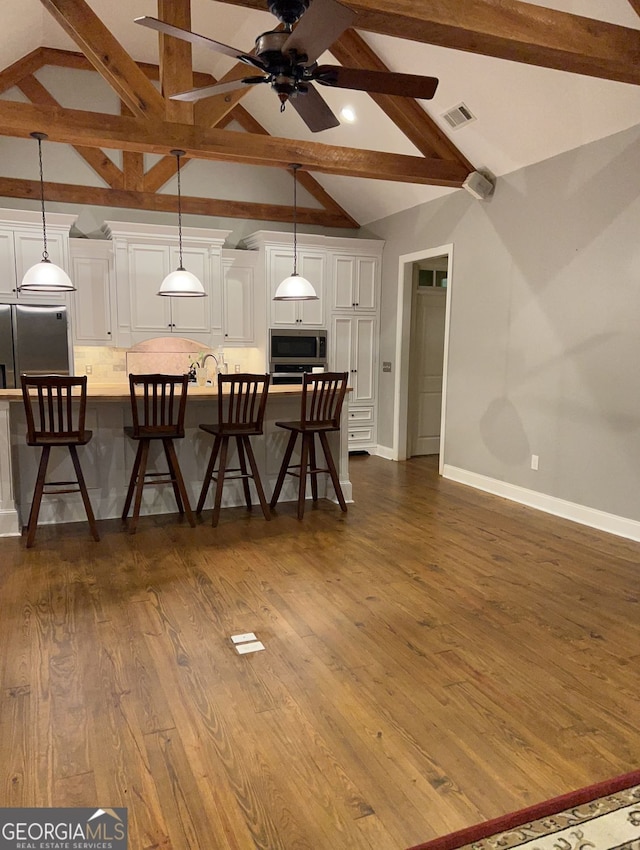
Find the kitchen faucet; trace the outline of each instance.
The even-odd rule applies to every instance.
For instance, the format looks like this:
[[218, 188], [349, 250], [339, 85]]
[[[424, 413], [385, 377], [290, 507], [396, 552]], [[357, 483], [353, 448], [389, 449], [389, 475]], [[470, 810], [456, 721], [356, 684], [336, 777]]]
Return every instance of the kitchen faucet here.
[[204, 355], [203, 356], [200, 363], [201, 368], [205, 368], [206, 361], [209, 357], [213, 358], [216, 364], [216, 372], [220, 371], [219, 363], [217, 357], [211, 352]]

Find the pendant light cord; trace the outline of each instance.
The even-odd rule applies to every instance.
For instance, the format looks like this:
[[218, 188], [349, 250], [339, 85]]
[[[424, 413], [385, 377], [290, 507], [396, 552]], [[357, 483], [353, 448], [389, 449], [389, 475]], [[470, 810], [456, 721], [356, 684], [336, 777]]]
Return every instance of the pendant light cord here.
[[291, 166], [293, 171], [294, 181], [294, 191], [293, 214], [294, 257], [293, 270], [293, 275], [297, 276], [297, 170], [300, 166], [296, 164]]
[[178, 271], [184, 271], [183, 262], [182, 233], [182, 221], [181, 198], [181, 185], [180, 162], [180, 158], [184, 151], [173, 151], [174, 154], [177, 160], [177, 177], [178, 199], [178, 217], [179, 239], [179, 264]]
[[40, 182], [41, 204], [43, 231], [43, 252], [42, 256], [44, 262], [48, 262], [49, 258], [47, 248], [46, 221], [45, 214], [44, 184], [43, 175], [42, 142], [42, 138], [45, 137], [43, 133], [31, 134], [37, 139], [38, 143]]

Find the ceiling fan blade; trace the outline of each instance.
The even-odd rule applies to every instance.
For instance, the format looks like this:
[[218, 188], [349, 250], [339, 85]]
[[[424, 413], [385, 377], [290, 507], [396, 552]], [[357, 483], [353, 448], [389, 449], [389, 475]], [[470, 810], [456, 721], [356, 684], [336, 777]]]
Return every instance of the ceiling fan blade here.
[[204, 36], [192, 32], [176, 26], [168, 24], [158, 19], [146, 15], [133, 20], [136, 23], [164, 34], [178, 38], [199, 46], [203, 46], [221, 53], [231, 56], [236, 59], [264, 70], [264, 64], [257, 58], [246, 54], [242, 51]]
[[432, 99], [438, 86], [438, 78], [408, 74], [362, 69], [345, 68], [341, 66], [323, 65], [318, 67], [312, 72], [311, 77], [314, 81], [324, 85], [376, 93], [401, 96], [420, 99]]
[[172, 95], [169, 99], [179, 101], [194, 102], [208, 97], [233, 91], [246, 86], [269, 81], [269, 77], [266, 76], [262, 77], [250, 77], [198, 88]]
[[298, 24], [283, 46], [282, 51], [285, 55], [294, 49], [298, 54], [306, 55], [305, 65], [313, 64], [324, 51], [328, 49], [351, 24], [355, 17], [355, 12], [335, 0], [313, 0], [309, 8], [302, 16]]
[[339, 126], [339, 121], [320, 94], [313, 86], [309, 84], [306, 92], [300, 91], [293, 97], [289, 101], [302, 119], [312, 132], [317, 132]]

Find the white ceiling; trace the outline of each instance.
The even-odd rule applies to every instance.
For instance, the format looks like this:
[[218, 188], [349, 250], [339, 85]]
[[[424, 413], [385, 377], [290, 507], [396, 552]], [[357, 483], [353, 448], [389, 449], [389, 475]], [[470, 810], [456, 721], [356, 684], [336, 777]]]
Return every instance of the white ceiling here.
[[[369, 33], [360, 33], [391, 70], [436, 76], [441, 80], [435, 98], [421, 104], [446, 131], [459, 149], [478, 168], [499, 176], [640, 123], [640, 90], [636, 86], [535, 67]], [[311, 134], [291, 107], [281, 114], [275, 94], [264, 87], [255, 87], [241, 102], [273, 135], [415, 155], [416, 150], [366, 94], [322, 87], [321, 92], [336, 114], [347, 104], [354, 106], [359, 121], [317, 134]], [[455, 190], [436, 187], [316, 174], [317, 179], [350, 214], [363, 225]], [[39, 45], [78, 50], [38, 0], [22, 0], [5, 5], [0, 43], [0, 68], [6, 67]], [[192, 0], [192, 30], [247, 51], [252, 48], [255, 36], [277, 24], [272, 15], [209, 0]], [[133, 23], [135, 16], [157, 15], [156, 0], [132, 0], [122, 3], [111, 0], [88, 0], [93, 9], [136, 60], [157, 63], [158, 35]], [[640, 19], [627, 0], [540, 0], [539, 5], [640, 29]], [[220, 77], [232, 66], [233, 59], [201, 48], [193, 48], [194, 68]], [[440, 115], [463, 101], [478, 119], [456, 131], [450, 130]], [[335, 62], [328, 54], [321, 61]]]

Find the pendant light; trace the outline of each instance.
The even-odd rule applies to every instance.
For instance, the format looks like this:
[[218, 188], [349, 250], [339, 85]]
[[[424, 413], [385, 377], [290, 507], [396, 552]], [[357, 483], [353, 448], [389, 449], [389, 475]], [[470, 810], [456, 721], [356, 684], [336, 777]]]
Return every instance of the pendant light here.
[[319, 300], [312, 283], [297, 273], [297, 204], [296, 193], [297, 181], [296, 177], [300, 164], [292, 164], [291, 168], [293, 172], [294, 182], [293, 225], [293, 244], [294, 254], [292, 275], [284, 279], [279, 285], [273, 298], [274, 301], [296, 301]]
[[178, 209], [179, 255], [179, 268], [165, 277], [157, 294], [161, 296], [188, 297], [200, 297], [207, 296], [202, 284], [196, 276], [184, 269], [183, 264], [182, 231], [181, 194], [180, 169], [180, 157], [184, 155], [186, 151], [175, 149], [170, 152], [175, 156], [177, 161]]
[[42, 260], [27, 270], [18, 291], [47, 292], [63, 292], [74, 291], [75, 287], [64, 270], [50, 261], [47, 249], [47, 241], [44, 194], [43, 166], [42, 161], [42, 141], [49, 137], [44, 133], [34, 131], [30, 136], [38, 141], [40, 180], [40, 187], [43, 234], [43, 249]]

